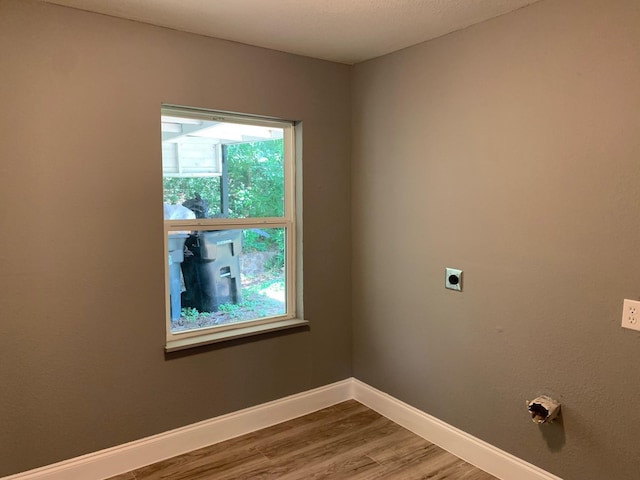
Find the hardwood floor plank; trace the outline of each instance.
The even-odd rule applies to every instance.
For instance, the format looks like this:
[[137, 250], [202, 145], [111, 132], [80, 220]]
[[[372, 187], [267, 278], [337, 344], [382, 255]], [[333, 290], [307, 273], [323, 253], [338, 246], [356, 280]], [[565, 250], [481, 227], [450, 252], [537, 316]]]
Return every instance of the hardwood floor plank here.
[[[271, 442], [294, 435], [303, 435], [308, 431], [314, 429], [320, 424], [325, 425], [328, 418], [335, 418], [339, 421], [355, 412], [361, 412], [367, 410], [357, 402], [352, 402], [339, 408], [332, 406], [305, 416], [301, 417], [207, 447], [146, 467], [136, 470], [137, 480], [157, 480], [167, 478], [181, 479], [178, 472], [186, 472], [188, 479], [197, 478], [204, 473], [210, 475], [210, 479], [215, 472], [216, 478], [241, 478], [247, 475], [254, 475], [250, 478], [271, 478], [262, 470], [269, 469], [271, 465], [264, 456], [255, 456], [260, 452], [256, 449], [257, 445]], [[219, 465], [221, 461], [226, 464], [223, 470]], [[203, 472], [203, 465], [207, 466]]]
[[477, 480], [495, 480], [495, 477], [491, 476], [464, 462], [455, 456], [432, 444], [428, 444], [421, 448], [413, 451], [406, 455], [392, 460], [383, 464], [386, 468], [385, 474], [378, 478], [396, 478], [406, 480], [417, 480], [421, 479], [438, 480], [460, 480], [466, 475], [471, 472], [479, 472], [483, 475]]
[[389, 464], [400, 461], [412, 453], [432, 444], [417, 435], [403, 428], [398, 426], [398, 430], [396, 434], [386, 442], [372, 448], [367, 454], [376, 461], [381, 464]]
[[384, 467], [384, 475], [378, 478], [402, 478], [407, 480], [417, 478], [431, 478], [436, 475], [439, 471], [453, 464], [458, 459], [454, 458], [449, 458], [448, 454], [436, 446], [427, 442], [427, 443], [403, 456], [401, 456], [380, 464]]
[[350, 400], [292, 420], [141, 468], [108, 480], [227, 480], [379, 480], [383, 479], [414, 480], [422, 479], [437, 480], [498, 480], [492, 476], [472, 466], [353, 400]]
[[[372, 445], [383, 442], [397, 427], [383, 418], [379, 418], [365, 429], [355, 430], [348, 434], [344, 434], [329, 443], [320, 442], [309, 448], [294, 452], [289, 456], [276, 459], [278, 464], [285, 463], [296, 468], [290, 469], [287, 475], [282, 475], [282, 480], [292, 480], [302, 477], [298, 474], [302, 471], [307, 478], [324, 478], [321, 472], [330, 471], [336, 475], [340, 472], [349, 472], [352, 477], [363, 468], [370, 469], [373, 465], [377, 468], [379, 464], [366, 454]], [[357, 460], [357, 467], [351, 464]]]
[[453, 470], [450, 474], [450, 478], [453, 478], [459, 480], [495, 480], [495, 477], [461, 460], [459, 460], [456, 464]]
[[227, 471], [239, 471], [248, 470], [262, 466], [270, 467], [270, 462], [261, 453], [253, 449], [236, 448], [232, 449], [216, 449], [213, 446], [201, 449], [138, 469], [133, 472], [137, 480], [160, 480], [164, 479], [181, 480], [194, 480], [210, 478], [224, 478]]
[[[304, 469], [304, 475], [310, 478], [322, 478], [321, 471], [349, 472], [348, 478], [358, 479], [374, 477], [376, 472], [386, 470], [370, 453], [374, 451], [384, 449], [392, 442], [404, 441], [407, 431], [382, 416], [374, 427], [366, 431], [354, 432], [352, 436], [343, 438], [341, 443], [332, 446], [327, 455], [322, 458], [316, 457], [316, 461], [310, 462]], [[348, 466], [351, 458], [364, 459], [360, 461], [366, 468], [353, 469]], [[305, 477], [298, 477], [295, 472], [288, 476], [284, 476], [282, 480], [292, 480]], [[302, 459], [306, 458], [305, 452], [302, 452]], [[324, 445], [318, 448], [325, 449]]]
[[[346, 449], [342, 445], [351, 441], [351, 437], [357, 437], [358, 431], [350, 434], [342, 433], [333, 440], [324, 438], [324, 431], [322, 438], [314, 442], [314, 435], [291, 435], [283, 442], [278, 442], [276, 450], [272, 445], [267, 455], [258, 444], [257, 449], [272, 461], [271, 473], [275, 474], [277, 478], [287, 478], [287, 475], [292, 473], [295, 479], [296, 473], [301, 470], [306, 471], [308, 466], [318, 464], [328, 460], [335, 461], [345, 454]], [[265, 475], [263, 470], [250, 472], [250, 478], [256, 478], [259, 474]], [[369, 429], [374, 429], [377, 425], [371, 425]]]
[[296, 471], [289, 475], [280, 478], [288, 480], [322, 480], [326, 479], [337, 480], [350, 480], [369, 476], [374, 472], [380, 469], [380, 465], [375, 462], [370, 458], [366, 456], [354, 457], [350, 456], [348, 457], [343, 457], [326, 465], [320, 466], [316, 466], [316, 468], [303, 468]]
[[351, 438], [355, 432], [362, 432], [363, 434], [384, 424], [384, 419], [373, 412], [363, 412], [349, 418], [336, 421], [329, 421], [311, 430], [295, 430], [279, 438], [269, 439], [263, 443], [259, 443], [257, 447], [264, 455], [273, 460], [281, 458], [287, 458], [296, 453], [299, 454], [307, 450], [312, 451], [321, 450], [326, 447], [331, 450], [332, 446], [341, 445], [347, 439]]
[[133, 473], [129, 472], [130, 473], [126, 473], [109, 478], [108, 480], [136, 480], [135, 476]]

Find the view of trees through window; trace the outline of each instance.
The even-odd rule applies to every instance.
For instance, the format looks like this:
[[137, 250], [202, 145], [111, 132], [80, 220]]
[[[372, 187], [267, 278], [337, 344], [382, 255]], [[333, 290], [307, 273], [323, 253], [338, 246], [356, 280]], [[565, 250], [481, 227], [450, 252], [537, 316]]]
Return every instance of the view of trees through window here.
[[[164, 190], [165, 202], [171, 204], [181, 204], [192, 199], [201, 198], [207, 206], [206, 218], [226, 216], [231, 218], [270, 217], [280, 217], [284, 215], [284, 158], [283, 143], [281, 139], [257, 142], [225, 145], [228, 181], [228, 215], [224, 215], [222, 203], [222, 177], [164, 177]], [[273, 235], [266, 236], [263, 232], [253, 229], [245, 232], [243, 240], [243, 252], [279, 252], [270, 262], [270, 269], [280, 269], [284, 267], [284, 257], [280, 252], [284, 252], [284, 230], [279, 230]]]
[[[287, 315], [287, 279], [286, 275], [287, 239], [287, 225], [285, 207], [285, 164], [284, 129], [168, 116], [163, 116], [163, 178], [165, 213], [165, 223], [173, 226], [166, 229], [169, 258], [168, 269], [171, 310], [171, 333], [178, 333], [231, 323]], [[233, 227], [215, 228], [226, 219], [243, 219], [237, 230]], [[261, 225], [262, 218], [276, 219], [276, 224]]]

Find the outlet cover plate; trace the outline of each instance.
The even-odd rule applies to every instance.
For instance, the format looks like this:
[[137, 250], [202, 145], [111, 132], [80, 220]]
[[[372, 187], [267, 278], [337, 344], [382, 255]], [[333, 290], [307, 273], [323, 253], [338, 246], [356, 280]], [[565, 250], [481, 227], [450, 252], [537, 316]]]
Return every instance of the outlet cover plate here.
[[640, 301], [636, 301], [627, 299], [624, 299], [623, 305], [622, 322], [622, 327], [625, 328], [640, 331]]
[[463, 271], [458, 269], [452, 268], [446, 268], [445, 277], [445, 288], [458, 291], [462, 291], [462, 279]]

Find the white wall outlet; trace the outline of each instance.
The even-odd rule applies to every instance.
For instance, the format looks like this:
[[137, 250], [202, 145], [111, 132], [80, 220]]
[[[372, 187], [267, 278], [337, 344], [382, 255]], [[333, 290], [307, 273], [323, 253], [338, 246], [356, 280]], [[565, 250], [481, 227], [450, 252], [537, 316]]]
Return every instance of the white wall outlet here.
[[640, 331], [640, 301], [636, 301], [632, 300], [624, 299], [623, 306], [622, 323], [622, 327], [626, 328]]
[[463, 271], [458, 269], [450, 268], [446, 268], [445, 277], [445, 288], [458, 291], [462, 291], [462, 279]]

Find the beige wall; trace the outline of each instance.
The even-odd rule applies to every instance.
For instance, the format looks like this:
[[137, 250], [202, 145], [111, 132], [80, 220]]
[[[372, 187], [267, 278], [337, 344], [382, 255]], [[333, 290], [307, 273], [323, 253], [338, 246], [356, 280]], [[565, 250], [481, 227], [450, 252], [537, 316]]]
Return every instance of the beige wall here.
[[[0, 367], [0, 476], [6, 475], [129, 441], [346, 378], [351, 375], [350, 354], [349, 67], [192, 35], [31, 1], [0, 0], [0, 8], [0, 292], [1, 332]], [[312, 324], [310, 329], [199, 349], [173, 356], [164, 356], [164, 276], [159, 114], [161, 102], [276, 116], [303, 122], [305, 316]]]
[[[439, 39], [355, 66], [353, 84], [353, 176], [354, 376], [433, 415], [568, 480], [637, 479], [640, 463], [636, 439], [640, 428], [638, 397], [640, 381], [640, 334], [619, 328], [623, 299], [640, 297], [640, 3], [636, 0], [544, 0], [529, 7]], [[563, 424], [537, 427], [528, 418], [524, 402], [543, 392], [557, 397], [564, 405]], [[444, 290], [444, 267], [458, 267], [465, 271], [464, 293]]]

